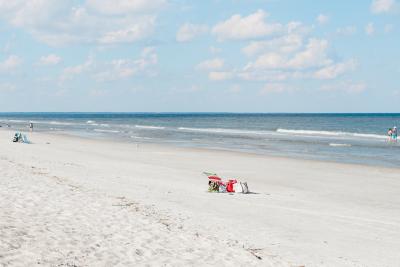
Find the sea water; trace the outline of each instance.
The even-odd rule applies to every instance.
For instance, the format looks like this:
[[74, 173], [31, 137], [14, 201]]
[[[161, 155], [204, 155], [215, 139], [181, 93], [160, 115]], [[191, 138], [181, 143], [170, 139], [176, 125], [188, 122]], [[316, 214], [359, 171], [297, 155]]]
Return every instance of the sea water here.
[[277, 156], [311, 159], [394, 167], [400, 167], [400, 142], [388, 142], [387, 130], [395, 125], [400, 126], [400, 114], [243, 114], [221, 113], [48, 113], [0, 113], [0, 126], [19, 130], [27, 130], [28, 124], [32, 121], [35, 131], [54, 132], [61, 132], [93, 138], [105, 138], [128, 142], [166, 143], [178, 146], [197, 147], [238, 151]]

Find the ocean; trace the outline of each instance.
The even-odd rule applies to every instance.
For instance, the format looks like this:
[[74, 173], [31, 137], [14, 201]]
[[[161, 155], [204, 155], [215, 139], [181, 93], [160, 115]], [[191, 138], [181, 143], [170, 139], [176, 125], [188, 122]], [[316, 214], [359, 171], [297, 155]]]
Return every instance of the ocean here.
[[255, 153], [276, 156], [283, 156], [295, 158], [309, 159], [392, 167], [400, 167], [400, 142], [388, 142], [387, 131], [394, 126], [400, 126], [400, 114], [244, 114], [222, 113], [0, 113], [0, 126], [17, 130], [27, 131], [28, 123], [33, 122], [35, 131], [50, 132], [60, 132], [92, 138], [103, 138], [135, 143], [159, 143], [190, 147], [198, 147]]

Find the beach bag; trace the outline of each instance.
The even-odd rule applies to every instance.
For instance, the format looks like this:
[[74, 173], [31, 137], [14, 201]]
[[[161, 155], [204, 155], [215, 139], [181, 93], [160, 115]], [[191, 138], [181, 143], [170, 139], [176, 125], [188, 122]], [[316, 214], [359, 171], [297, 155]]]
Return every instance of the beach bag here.
[[243, 191], [242, 184], [239, 182], [238, 182], [234, 184], [233, 187], [235, 193], [243, 193]]
[[248, 194], [249, 192], [249, 191], [248, 187], [247, 182], [245, 182], [241, 183], [243, 182], [240, 183], [242, 187], [242, 193], [244, 194]]
[[238, 182], [234, 184], [233, 188], [236, 194], [237, 193], [241, 193], [245, 194], [249, 193], [249, 191], [248, 187], [247, 182]]
[[227, 192], [227, 188], [226, 185], [225, 185], [221, 183], [219, 185], [219, 193], [226, 193]]
[[237, 182], [236, 180], [229, 180], [227, 183], [226, 188], [227, 192], [235, 192], [234, 188], [234, 184], [238, 183]]

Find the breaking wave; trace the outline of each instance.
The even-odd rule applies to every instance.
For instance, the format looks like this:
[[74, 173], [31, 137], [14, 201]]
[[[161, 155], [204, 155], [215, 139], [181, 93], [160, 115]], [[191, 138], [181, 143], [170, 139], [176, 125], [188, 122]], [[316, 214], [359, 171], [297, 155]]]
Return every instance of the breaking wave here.
[[249, 135], [268, 135], [272, 134], [272, 132], [266, 131], [259, 131], [243, 130], [235, 129], [215, 128], [195, 128], [179, 127], [178, 130], [187, 131], [199, 132], [214, 133], [234, 134]]
[[329, 146], [336, 147], [350, 147], [353, 145], [348, 144], [334, 143], [329, 143]]
[[95, 132], [99, 132], [110, 133], [120, 133], [120, 131], [116, 130], [110, 130], [98, 129], [94, 129]]
[[331, 137], [354, 137], [358, 138], [379, 139], [385, 139], [388, 138], [384, 135], [370, 134], [354, 133], [350, 132], [330, 131], [325, 131], [305, 130], [297, 130], [281, 129], [277, 129], [277, 132], [280, 133], [288, 134], [301, 135], [324, 136]]
[[136, 128], [144, 129], [157, 130], [161, 130], [165, 129], [165, 127], [157, 126], [140, 125], [139, 125], [135, 125]]

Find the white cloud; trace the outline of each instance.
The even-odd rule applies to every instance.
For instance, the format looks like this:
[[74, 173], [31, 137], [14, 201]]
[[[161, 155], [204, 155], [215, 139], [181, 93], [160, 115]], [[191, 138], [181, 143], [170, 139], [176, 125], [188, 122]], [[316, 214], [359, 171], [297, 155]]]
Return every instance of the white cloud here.
[[313, 29], [313, 27], [305, 26], [302, 22], [296, 21], [290, 21], [285, 27], [285, 31], [282, 33], [287, 34], [297, 34], [302, 35], [302, 36], [310, 33]]
[[329, 56], [328, 50], [329, 44], [327, 40], [314, 38], [310, 38], [304, 43], [303, 36], [294, 34], [288, 34], [288, 35], [265, 41], [254, 41], [242, 49], [242, 52], [249, 56], [257, 55], [256, 59], [247, 63], [240, 71], [236, 70], [230, 72], [237, 78], [248, 81], [260, 81], [279, 82], [302, 79], [304, 80], [315, 79], [332, 79], [356, 69], [357, 64], [355, 59], [346, 60], [342, 62], [337, 62]]
[[198, 36], [199, 35], [206, 33], [208, 30], [208, 26], [206, 25], [199, 25], [187, 23], [186, 23], [180, 27], [176, 35], [176, 40], [179, 42], [187, 42], [192, 40]]
[[262, 41], [254, 41], [242, 49], [242, 52], [248, 56], [252, 56], [261, 53], [259, 52], [274, 51], [278, 51], [284, 53], [288, 53], [293, 52], [301, 48], [303, 43], [303, 39], [301, 35], [297, 34], [290, 34], [270, 40]]
[[38, 65], [48, 66], [49, 65], [56, 65], [60, 63], [62, 59], [58, 56], [54, 54], [50, 54], [46, 56], [42, 56], [39, 60]]
[[275, 52], [269, 52], [258, 57], [254, 64], [249, 65], [249, 66], [260, 69], [275, 69], [286, 68], [287, 66], [287, 58], [283, 55], [279, 53]]
[[[211, 31], [219, 40], [251, 40], [247, 45], [242, 48], [242, 52], [249, 57], [256, 57], [242, 68], [220, 71], [213, 71], [209, 73], [209, 79], [219, 81], [233, 79], [239, 79], [249, 81], [267, 81], [272, 82], [262, 90], [265, 92], [291, 91], [293, 88], [284, 87], [282, 82], [297, 79], [333, 79], [355, 69], [357, 62], [353, 59], [341, 62], [337, 62], [329, 56], [329, 44], [328, 40], [308, 37], [313, 27], [307, 27], [299, 22], [291, 22], [285, 25], [278, 23], [269, 24], [266, 20], [267, 14], [261, 10], [258, 11], [247, 16], [237, 14], [215, 25]], [[338, 33], [347, 35], [354, 34], [357, 29], [353, 26], [349, 26], [337, 30]], [[328, 15], [321, 14], [317, 17], [317, 21], [322, 24], [327, 23], [329, 19]], [[216, 65], [206, 61], [204, 64], [197, 67], [207, 69], [205, 66], [212, 66]]]
[[260, 91], [261, 94], [280, 93], [284, 92], [288, 92], [295, 91], [295, 89], [291, 87], [286, 84], [280, 83], [268, 83], [270, 84], [266, 84]]
[[[272, 81], [279, 82], [296, 79], [332, 79], [356, 69], [357, 66], [355, 58], [341, 62], [337, 62], [328, 55], [328, 49], [329, 45], [328, 41], [323, 39], [309, 38], [306, 44], [298, 41], [293, 42], [294, 46], [287, 46], [291, 49], [286, 48], [282, 38], [276, 38], [276, 40], [253, 42], [241, 50], [250, 55], [258, 52], [262, 49], [267, 50], [260, 55], [253, 61], [246, 64], [241, 71], [234, 71], [235, 76], [243, 80], [252, 81]], [[275, 45], [269, 46], [273, 43]]]
[[228, 19], [215, 25], [212, 29], [212, 33], [217, 36], [218, 40], [237, 39], [248, 39], [257, 38], [261, 37], [266, 36], [280, 32], [284, 29], [284, 25], [277, 23], [266, 23], [265, 18], [267, 17], [267, 13], [262, 10], [259, 10], [254, 13], [244, 17], [242, 15], [238, 14], [232, 16]]
[[110, 15], [117, 15], [131, 13], [135, 13], [154, 10], [159, 8], [163, 6], [166, 2], [165, 0], [150, 0], [152, 1], [144, 0], [115, 0], [111, 1], [107, 0], [87, 0], [86, 3], [89, 8], [91, 8], [100, 13]]
[[284, 81], [294, 76], [291, 74], [293, 73], [279, 70], [266, 70], [252, 69], [254, 70], [242, 71], [238, 73], [237, 72], [237, 76], [242, 79], [248, 81]]
[[353, 71], [356, 67], [357, 65], [356, 60], [352, 59], [345, 62], [342, 62], [327, 66], [315, 72], [314, 76], [319, 79], [333, 79], [344, 73], [348, 72], [349, 71]]
[[94, 88], [96, 89], [92, 89], [89, 91], [89, 95], [95, 97], [101, 97], [107, 95], [108, 91], [104, 89]]
[[365, 28], [365, 33], [370, 36], [374, 34], [375, 30], [374, 24], [372, 23], [368, 23]]
[[340, 35], [347, 36], [349, 36], [355, 34], [357, 32], [357, 28], [354, 26], [344, 26], [346, 27], [337, 28], [336, 32]]
[[136, 59], [131, 59], [127, 58], [123, 59], [115, 59], [108, 62], [96, 62], [94, 58], [90, 57], [83, 63], [78, 65], [65, 68], [60, 78], [61, 82], [71, 79], [84, 73], [93, 78], [98, 82], [102, 82], [120, 80], [128, 78], [138, 74], [141, 74], [149, 76], [155, 73], [151, 71], [151, 67], [158, 64], [158, 57], [154, 47], [147, 47], [142, 50], [140, 57]]
[[288, 66], [296, 68], [305, 68], [318, 66], [322, 66], [330, 64], [333, 61], [327, 57], [326, 51], [328, 47], [328, 41], [325, 40], [312, 38], [309, 41], [305, 50], [298, 53], [288, 62]]
[[212, 70], [221, 69], [224, 65], [224, 60], [219, 58], [214, 58], [216, 59], [212, 59], [204, 61], [200, 63], [196, 66], [197, 69], [204, 70]]
[[216, 54], [221, 52], [222, 50], [223, 49], [214, 46], [210, 46], [210, 48], [209, 49], [212, 54]]
[[105, 70], [97, 72], [94, 76], [95, 80], [100, 82], [109, 81], [119, 80], [128, 78], [138, 74], [139, 73], [148, 74], [152, 74], [151, 72], [145, 73], [144, 72], [153, 66], [158, 64], [158, 57], [153, 47], [147, 47], [143, 49], [143, 50], [139, 59], [134, 60], [128, 59], [121, 59], [113, 60], [109, 63], [104, 66]]
[[82, 74], [82, 73], [90, 71], [94, 66], [94, 59], [91, 57], [89, 57], [84, 63], [74, 66], [65, 68], [61, 76], [61, 81], [72, 79], [74, 76]]
[[10, 1], [4, 0], [0, 0], [0, 14], [11, 24], [18, 27], [24, 27], [37, 26], [42, 27], [49, 21], [56, 18], [59, 14], [66, 6], [66, 0], [55, 1], [45, 0], [30, 1], [18, 0]]
[[133, 23], [124, 28], [110, 31], [104, 33], [98, 40], [98, 42], [104, 44], [125, 43], [129, 43], [137, 41], [149, 35], [153, 28], [155, 24], [155, 17], [151, 16], [143, 17], [143, 21], [140, 23]]
[[232, 79], [234, 76], [235, 75], [231, 72], [227, 72], [215, 71], [209, 73], [209, 79], [213, 81], [220, 81]]
[[15, 55], [10, 55], [10, 56], [0, 63], [0, 71], [3, 72], [9, 72], [15, 70], [18, 66], [22, 64], [22, 59], [19, 57]]
[[394, 8], [396, 4], [395, 0], [373, 0], [371, 4], [371, 11], [376, 14], [382, 13], [386, 13], [391, 12]]
[[253, 68], [260, 69], [302, 69], [307, 68], [318, 67], [328, 65], [332, 63], [332, 60], [328, 58], [326, 53], [328, 47], [328, 43], [326, 40], [311, 38], [308, 42], [307, 46], [302, 50], [296, 53], [290, 57], [287, 53], [277, 52], [269, 52], [258, 57], [254, 63], [249, 63], [244, 70]]
[[366, 83], [362, 82], [345, 81], [334, 84], [323, 85], [320, 89], [322, 91], [339, 91], [351, 94], [358, 94], [364, 92], [367, 88], [367, 87]]
[[37, 39], [50, 45], [63, 45], [71, 43], [103, 43], [107, 44], [129, 42], [133, 42], [146, 37], [150, 35], [155, 27], [156, 13], [156, 8], [163, 4], [164, 1], [124, 0], [111, 1], [99, 0], [80, 3], [76, 1], [60, 0], [56, 1], [50, 0], [37, 0], [33, 1], [17, 0], [10, 1], [6, 0], [0, 0], [0, 17], [13, 26], [24, 29]]
[[324, 14], [319, 14], [316, 19], [319, 24], [326, 24], [329, 20], [329, 16]]

